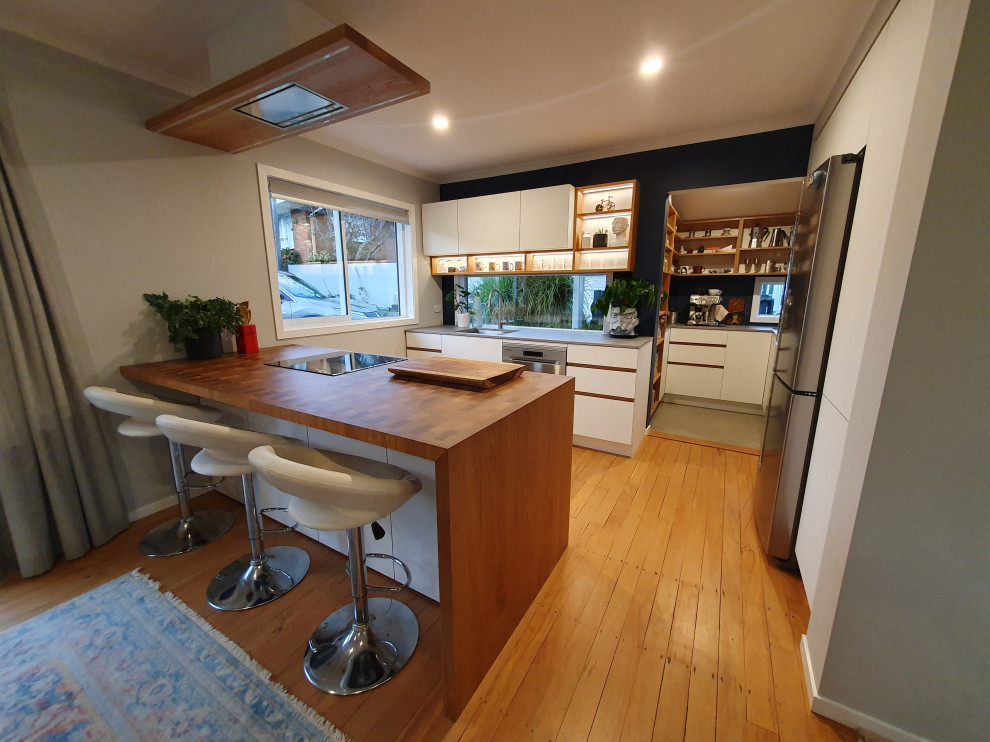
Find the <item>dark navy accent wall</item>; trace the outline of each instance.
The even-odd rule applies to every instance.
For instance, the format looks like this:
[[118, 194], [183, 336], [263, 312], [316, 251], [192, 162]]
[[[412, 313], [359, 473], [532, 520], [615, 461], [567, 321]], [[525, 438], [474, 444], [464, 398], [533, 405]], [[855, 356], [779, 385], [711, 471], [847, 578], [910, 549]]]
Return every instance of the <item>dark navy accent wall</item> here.
[[[440, 199], [448, 200], [569, 183], [577, 187], [636, 178], [640, 184], [640, 209], [637, 229], [635, 275], [655, 283], [659, 280], [662, 264], [665, 201], [671, 191], [804, 176], [807, 170], [813, 131], [813, 125], [792, 128], [606, 158], [567, 165], [440, 185]], [[655, 331], [653, 316], [644, 315], [637, 330], [643, 336]], [[445, 277], [440, 280], [445, 294], [452, 289], [453, 279]], [[445, 305], [444, 322], [453, 323], [453, 309]], [[749, 293], [751, 297], [753, 279], [741, 279], [749, 282]]]

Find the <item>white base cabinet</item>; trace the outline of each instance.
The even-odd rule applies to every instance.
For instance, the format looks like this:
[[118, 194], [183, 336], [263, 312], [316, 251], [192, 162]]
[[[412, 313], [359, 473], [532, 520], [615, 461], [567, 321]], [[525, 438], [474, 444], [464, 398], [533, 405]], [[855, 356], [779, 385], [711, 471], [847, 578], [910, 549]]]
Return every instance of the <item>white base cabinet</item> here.
[[502, 361], [502, 355], [501, 340], [497, 338], [473, 337], [469, 335], [440, 335], [442, 356], [453, 357], [484, 361]]
[[[575, 398], [573, 432], [575, 445], [627, 456], [633, 455], [646, 433], [650, 386], [651, 344], [645, 342], [640, 348], [573, 344], [567, 344], [567, 375], [575, 377]], [[486, 361], [502, 361], [502, 339], [465, 334], [434, 333], [406, 331], [406, 355], [411, 358], [444, 356]]]
[[768, 332], [741, 332], [728, 332], [722, 382], [719, 398], [726, 401], [762, 405], [766, 386], [767, 364], [771, 346], [772, 334]]
[[[249, 430], [286, 436], [314, 448], [321, 448], [359, 456], [399, 466], [414, 473], [422, 483], [422, 490], [399, 509], [378, 521], [386, 532], [382, 540], [376, 540], [369, 525], [362, 528], [367, 551], [392, 554], [409, 565], [412, 575], [410, 588], [434, 600], [440, 600], [440, 588], [436, 510], [436, 479], [434, 462], [277, 418], [203, 399], [212, 407], [223, 409], [227, 415], [224, 422]], [[287, 507], [290, 496], [258, 478], [256, 482], [256, 500], [259, 508]], [[347, 555], [345, 531], [319, 531], [299, 526], [296, 531], [342, 554]], [[367, 567], [389, 578], [398, 579], [402, 576], [390, 561], [370, 560]], [[272, 511], [268, 516], [285, 525], [292, 525], [293, 521], [286, 512]], [[225, 493], [240, 501], [240, 495]]]
[[665, 374], [665, 393], [740, 404], [765, 406], [768, 372], [774, 335], [766, 331], [746, 331], [708, 330], [675, 327], [668, 330], [668, 356]]

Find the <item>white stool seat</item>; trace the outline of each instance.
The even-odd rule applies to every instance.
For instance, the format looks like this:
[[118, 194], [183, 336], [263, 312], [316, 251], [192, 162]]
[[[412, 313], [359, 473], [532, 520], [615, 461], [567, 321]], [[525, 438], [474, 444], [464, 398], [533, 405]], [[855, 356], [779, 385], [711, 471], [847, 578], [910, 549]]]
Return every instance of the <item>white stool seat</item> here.
[[[175, 490], [179, 502], [180, 516], [156, 527], [142, 538], [138, 549], [147, 556], [172, 556], [199, 548], [217, 539], [229, 530], [233, 523], [233, 516], [227, 511], [209, 511], [193, 514], [189, 501], [190, 485], [187, 481], [184, 457], [180, 444], [170, 441], [169, 445]], [[162, 433], [154, 421], [160, 415], [177, 415], [197, 420], [208, 421], [219, 419], [223, 412], [218, 410], [121, 393], [112, 388], [92, 386], [83, 390], [84, 396], [99, 409], [128, 416], [116, 429], [121, 435], [134, 438], [161, 437]]]
[[118, 426], [118, 432], [129, 437], [152, 437], [162, 435], [155, 422], [156, 418], [161, 415], [173, 415], [208, 422], [219, 419], [223, 413], [219, 410], [196, 406], [170, 402], [128, 394], [121, 393], [112, 388], [95, 386], [84, 388], [84, 396], [97, 408], [129, 417]]
[[305, 550], [291, 546], [278, 546], [265, 549], [260, 515], [255, 499], [252, 467], [247, 455], [255, 448], [266, 445], [284, 445], [290, 441], [279, 436], [245, 430], [164, 414], [155, 419], [158, 428], [174, 443], [201, 447], [201, 451], [194, 456], [190, 465], [195, 472], [211, 476], [241, 476], [251, 553], [232, 562], [219, 572], [207, 588], [207, 600], [214, 608], [231, 611], [253, 608], [277, 599], [297, 585], [308, 571], [310, 560]]
[[[367, 598], [368, 589], [395, 591], [402, 589], [368, 586], [365, 575], [365, 557], [361, 527], [392, 513], [420, 491], [422, 484], [414, 475], [396, 466], [355, 456], [297, 446], [267, 445], [250, 451], [248, 457], [259, 477], [290, 495], [289, 513], [299, 524], [320, 530], [347, 529], [348, 565], [353, 603], [337, 610], [321, 623], [308, 641], [303, 666], [307, 679], [318, 688], [334, 695], [351, 695], [372, 689], [392, 678], [408, 661], [418, 643], [418, 623], [411, 609], [403, 603], [385, 598]], [[390, 559], [405, 570], [408, 584], [410, 576], [408, 567], [392, 555], [367, 554], [371, 557]]]
[[289, 505], [289, 514], [301, 525], [318, 530], [344, 530], [369, 524], [395, 511], [419, 491], [422, 485], [415, 476], [396, 466], [352, 455], [298, 446], [263, 446], [249, 453], [249, 460], [261, 477], [277, 488], [293, 496]]
[[280, 436], [238, 429], [166, 413], [155, 418], [155, 424], [160, 433], [181, 444], [198, 447], [202, 449], [192, 460], [191, 466], [197, 473], [213, 476], [239, 476], [252, 473], [253, 469], [248, 459], [250, 451], [260, 446], [290, 444], [289, 440]]

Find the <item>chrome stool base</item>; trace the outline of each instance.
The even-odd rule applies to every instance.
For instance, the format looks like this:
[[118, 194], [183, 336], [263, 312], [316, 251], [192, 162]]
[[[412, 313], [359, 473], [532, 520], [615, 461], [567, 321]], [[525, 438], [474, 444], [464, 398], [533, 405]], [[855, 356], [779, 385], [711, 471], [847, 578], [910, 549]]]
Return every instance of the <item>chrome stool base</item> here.
[[278, 598], [293, 589], [307, 573], [311, 559], [305, 550], [291, 546], [276, 546], [263, 550], [260, 564], [252, 564], [252, 555], [246, 555], [229, 564], [217, 574], [207, 589], [207, 598], [210, 605], [219, 610], [232, 611], [243, 610], [262, 605]]
[[418, 623], [412, 610], [401, 602], [387, 598], [369, 598], [366, 603], [370, 622], [365, 625], [355, 625], [355, 607], [350, 604], [341, 608], [324, 620], [309, 640], [304, 658], [304, 671], [308, 680], [319, 689], [334, 695], [352, 695], [372, 689], [386, 682], [402, 668], [415, 650], [418, 640]]
[[177, 518], [166, 522], [149, 531], [139, 542], [139, 549], [145, 556], [156, 557], [173, 556], [195, 550], [216, 540], [226, 533], [232, 526], [235, 517], [230, 513], [225, 511], [204, 511], [187, 518]]

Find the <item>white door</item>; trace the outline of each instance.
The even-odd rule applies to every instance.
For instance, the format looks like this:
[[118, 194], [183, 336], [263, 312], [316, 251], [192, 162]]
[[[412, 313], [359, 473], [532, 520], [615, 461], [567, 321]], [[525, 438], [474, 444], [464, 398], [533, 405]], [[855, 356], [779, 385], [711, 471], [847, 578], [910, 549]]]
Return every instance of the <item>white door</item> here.
[[520, 191], [457, 200], [458, 249], [460, 254], [478, 254], [519, 252], [520, 202]]
[[497, 338], [488, 338], [466, 335], [455, 335], [443, 334], [441, 338], [442, 356], [485, 361], [501, 361], [502, 357], [501, 340]]
[[728, 332], [725, 350], [720, 399], [735, 402], [762, 405], [766, 383], [767, 366], [772, 337], [771, 332], [744, 331]]
[[572, 185], [560, 185], [544, 188], [525, 190], [520, 193], [520, 251], [573, 250], [575, 190]]
[[457, 200], [450, 201], [422, 204], [423, 253], [428, 256], [458, 255], [458, 215]]

